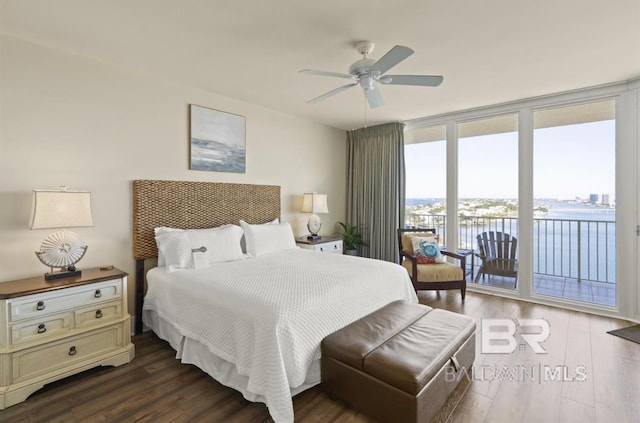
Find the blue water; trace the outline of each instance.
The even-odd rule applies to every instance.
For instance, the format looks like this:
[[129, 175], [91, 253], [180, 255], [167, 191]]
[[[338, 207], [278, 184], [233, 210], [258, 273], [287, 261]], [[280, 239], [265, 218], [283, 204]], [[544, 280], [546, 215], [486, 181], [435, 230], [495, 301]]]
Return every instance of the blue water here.
[[540, 202], [549, 205], [549, 212], [540, 216], [541, 218], [556, 219], [589, 220], [606, 221], [615, 221], [615, 209], [605, 206], [580, 203], [574, 203], [552, 200], [548, 200]]

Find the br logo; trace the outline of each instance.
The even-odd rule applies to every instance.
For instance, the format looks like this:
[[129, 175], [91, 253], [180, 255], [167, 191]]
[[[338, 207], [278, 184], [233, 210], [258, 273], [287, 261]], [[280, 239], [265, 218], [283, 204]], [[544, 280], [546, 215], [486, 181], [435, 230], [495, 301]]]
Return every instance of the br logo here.
[[508, 354], [514, 352], [518, 346], [517, 335], [525, 342], [520, 344], [521, 349], [526, 349], [527, 344], [531, 348], [538, 354], [546, 354], [546, 351], [540, 344], [549, 338], [550, 332], [550, 326], [548, 321], [544, 319], [482, 319], [481, 324], [481, 352], [484, 354]]

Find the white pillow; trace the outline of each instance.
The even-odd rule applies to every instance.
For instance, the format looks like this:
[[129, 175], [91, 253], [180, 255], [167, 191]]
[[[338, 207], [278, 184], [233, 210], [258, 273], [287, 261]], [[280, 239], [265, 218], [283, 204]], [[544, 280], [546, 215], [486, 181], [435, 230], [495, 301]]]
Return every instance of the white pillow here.
[[[207, 264], [236, 260], [244, 258], [239, 244], [242, 236], [242, 229], [235, 225], [228, 225], [209, 229], [191, 230], [167, 231], [155, 237], [159, 251], [164, 255], [165, 265], [171, 271], [179, 269], [186, 269], [195, 268], [194, 255], [204, 254], [203, 262]], [[203, 247], [207, 250], [203, 252], [193, 251]]]
[[267, 253], [296, 248], [295, 240], [292, 229], [288, 222], [257, 225], [248, 224], [241, 219], [240, 224], [244, 232], [246, 243], [247, 255], [256, 257]]
[[[167, 227], [157, 227], [155, 228], [154, 229], [154, 234], [156, 237], [162, 234], [170, 232], [176, 232], [185, 231], [182, 229]], [[166, 265], [166, 261], [164, 257], [164, 255], [158, 247], [158, 261], [157, 266], [162, 267]]]
[[[246, 239], [244, 235], [243, 236], [241, 240], [241, 246], [243, 253], [246, 253], [247, 252], [246, 245]], [[279, 224], [279, 218], [275, 218], [274, 220], [266, 223], [263, 225]]]

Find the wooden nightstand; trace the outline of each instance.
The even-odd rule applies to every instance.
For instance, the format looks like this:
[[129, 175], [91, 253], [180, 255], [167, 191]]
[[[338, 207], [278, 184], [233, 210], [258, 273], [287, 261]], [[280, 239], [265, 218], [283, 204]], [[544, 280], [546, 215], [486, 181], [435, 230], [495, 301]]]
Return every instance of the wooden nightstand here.
[[115, 268], [109, 270], [83, 269], [82, 276], [45, 281], [43, 276], [4, 282], [0, 282], [0, 409], [22, 402], [32, 393], [51, 382], [100, 365], [118, 366], [130, 362], [134, 357], [134, 347], [131, 343], [130, 317], [127, 310], [127, 273]]
[[307, 240], [305, 236], [296, 240], [297, 245], [301, 248], [306, 249], [312, 250], [318, 252], [341, 254], [343, 253], [343, 243], [341, 237], [326, 236], [322, 236], [319, 240], [311, 241]]

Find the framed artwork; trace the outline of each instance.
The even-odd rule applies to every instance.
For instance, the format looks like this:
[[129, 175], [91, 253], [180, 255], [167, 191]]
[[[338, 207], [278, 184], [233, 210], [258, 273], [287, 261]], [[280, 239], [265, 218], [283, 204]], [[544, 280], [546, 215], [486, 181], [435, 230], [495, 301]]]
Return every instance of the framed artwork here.
[[190, 169], [208, 171], [240, 173], [245, 173], [246, 139], [246, 130], [245, 117], [191, 104], [190, 109]]

